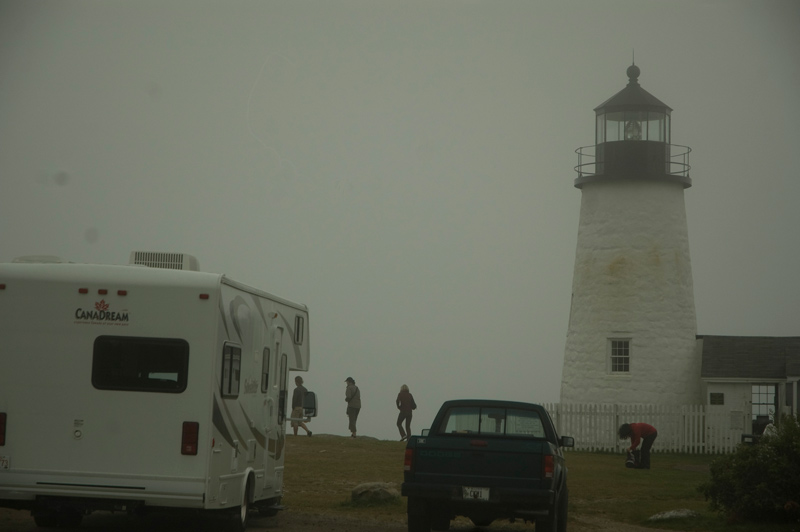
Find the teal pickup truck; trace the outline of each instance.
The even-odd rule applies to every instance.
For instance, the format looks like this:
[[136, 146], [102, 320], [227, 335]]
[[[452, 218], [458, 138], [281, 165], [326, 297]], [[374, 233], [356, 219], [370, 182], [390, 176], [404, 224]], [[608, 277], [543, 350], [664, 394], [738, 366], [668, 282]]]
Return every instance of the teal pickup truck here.
[[562, 448], [575, 446], [572, 437], [558, 436], [549, 414], [542, 406], [528, 403], [491, 400], [455, 400], [445, 402], [436, 416], [430, 429], [423, 431], [422, 435], [409, 438], [405, 453], [402, 495], [408, 497], [408, 532], [448, 530], [451, 520], [458, 516], [469, 517], [476, 526], [487, 526], [497, 519], [536, 521], [536, 532], [562, 532], [566, 531], [568, 496], [566, 466]]

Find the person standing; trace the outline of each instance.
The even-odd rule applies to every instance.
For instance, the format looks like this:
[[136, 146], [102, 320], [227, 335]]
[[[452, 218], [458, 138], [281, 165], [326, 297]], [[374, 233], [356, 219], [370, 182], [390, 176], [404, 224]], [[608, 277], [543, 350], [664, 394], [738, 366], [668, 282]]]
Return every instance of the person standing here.
[[[396, 401], [396, 405], [399, 411], [397, 422], [397, 426], [401, 436], [400, 441], [406, 440], [411, 434], [411, 428], [412, 412], [417, 406], [411, 393], [410, 393], [407, 385], [403, 384], [397, 397]], [[403, 424], [405, 421], [405, 429], [404, 431]]]
[[360, 391], [352, 377], [348, 377], [345, 381], [347, 384], [345, 398], [347, 405], [346, 413], [349, 420], [349, 429], [351, 432], [351, 438], [357, 438], [357, 432], [356, 421], [361, 408], [361, 402]]
[[641, 442], [642, 444], [640, 460], [636, 468], [645, 469], [650, 469], [650, 451], [657, 436], [657, 429], [651, 425], [644, 423], [635, 423], [627, 424], [627, 423], [620, 426], [618, 430], [619, 439], [626, 439], [630, 438], [631, 444], [627, 451], [634, 452]]
[[[303, 406], [307, 390], [303, 385], [303, 381], [302, 377], [298, 376], [295, 379], [296, 388], [293, 393], [292, 402], [292, 409], [291, 418], [296, 419], [301, 419], [303, 416]], [[296, 421], [294, 420], [290, 422], [293, 429], [294, 435], [298, 435], [298, 427], [302, 427], [306, 432], [308, 436], [312, 436], [312, 433], [303, 421]]]

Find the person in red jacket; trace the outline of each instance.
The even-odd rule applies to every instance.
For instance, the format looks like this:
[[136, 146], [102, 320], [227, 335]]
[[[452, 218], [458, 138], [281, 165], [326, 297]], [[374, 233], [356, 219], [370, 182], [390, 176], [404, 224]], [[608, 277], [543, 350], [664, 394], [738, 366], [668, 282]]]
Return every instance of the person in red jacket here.
[[627, 424], [621, 424], [618, 430], [619, 439], [626, 439], [630, 438], [631, 444], [627, 451], [633, 452], [642, 442], [640, 461], [637, 468], [646, 469], [650, 469], [650, 450], [657, 436], [657, 431], [655, 427], [645, 423], [635, 423]]

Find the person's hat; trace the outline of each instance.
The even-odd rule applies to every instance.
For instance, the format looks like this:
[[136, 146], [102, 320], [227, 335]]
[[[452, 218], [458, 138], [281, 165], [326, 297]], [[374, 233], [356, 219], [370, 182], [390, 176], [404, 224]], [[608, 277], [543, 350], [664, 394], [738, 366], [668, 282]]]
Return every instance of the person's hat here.
[[347, 377], [345, 380], [345, 382], [350, 382], [355, 383], [354, 379], [351, 377]]

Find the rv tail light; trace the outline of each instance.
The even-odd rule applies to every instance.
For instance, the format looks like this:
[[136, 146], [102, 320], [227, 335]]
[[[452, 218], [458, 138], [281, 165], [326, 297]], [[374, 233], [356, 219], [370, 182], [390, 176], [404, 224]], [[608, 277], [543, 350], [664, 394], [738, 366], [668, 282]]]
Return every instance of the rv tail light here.
[[116, 295], [123, 296], [127, 295], [127, 290], [118, 290]]
[[87, 294], [89, 292], [88, 288], [79, 288], [78, 292], [81, 294]]
[[406, 449], [405, 451], [404, 464], [404, 471], [411, 471], [413, 466], [413, 449]]
[[199, 432], [199, 422], [183, 422], [182, 432], [181, 453], [183, 455], [197, 455], [198, 450]]
[[7, 415], [5, 412], [0, 412], [0, 446], [5, 446], [6, 429], [6, 425]]
[[4, 290], [6, 288], [6, 284], [4, 283], [0, 283], [0, 290]]
[[106, 295], [108, 292], [108, 290], [106, 289], [99, 289], [98, 292], [101, 295]]
[[554, 476], [554, 455], [545, 455], [543, 458], [544, 474], [544, 478], [552, 479]]
[[199, 298], [202, 300], [206, 300], [210, 298], [209, 294], [205, 293], [201, 293], [199, 296]]

